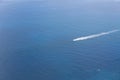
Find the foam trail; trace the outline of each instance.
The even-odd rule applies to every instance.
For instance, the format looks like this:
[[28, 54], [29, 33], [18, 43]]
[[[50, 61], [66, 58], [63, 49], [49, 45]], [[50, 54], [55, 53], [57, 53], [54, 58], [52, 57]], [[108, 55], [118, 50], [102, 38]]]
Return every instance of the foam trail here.
[[106, 35], [116, 32], [120, 31], [117, 29], [115, 30], [110, 31], [106, 32], [103, 32], [98, 34], [88, 35], [90, 36], [81, 37], [73, 39], [73, 41], [80, 41], [90, 39], [102, 36]]

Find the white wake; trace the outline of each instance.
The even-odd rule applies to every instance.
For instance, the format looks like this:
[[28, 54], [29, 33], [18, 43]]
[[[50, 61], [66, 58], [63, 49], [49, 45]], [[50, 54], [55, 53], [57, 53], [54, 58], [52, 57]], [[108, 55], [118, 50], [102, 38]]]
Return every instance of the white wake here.
[[106, 35], [116, 32], [120, 31], [117, 29], [115, 30], [114, 30], [106, 32], [98, 33], [100, 34], [95, 34], [87, 36], [76, 38], [72, 40], [74, 41], [80, 41], [90, 39], [102, 36]]

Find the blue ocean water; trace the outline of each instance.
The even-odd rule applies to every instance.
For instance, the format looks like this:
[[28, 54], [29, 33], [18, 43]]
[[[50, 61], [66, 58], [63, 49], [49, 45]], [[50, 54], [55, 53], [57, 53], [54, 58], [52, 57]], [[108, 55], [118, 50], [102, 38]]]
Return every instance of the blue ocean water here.
[[20, 0], [3, 0], [0, 4], [0, 80], [120, 80], [120, 36], [120, 32], [113, 33], [108, 35], [96, 38], [83, 41], [73, 42], [72, 40], [78, 37], [83, 36], [109, 31], [116, 29], [120, 29], [119, 27], [120, 23], [119, 24], [120, 18], [120, 1], [108, 1], [104, 0], [100, 1], [90, 0], [83, 1], [83, 0], [44, 0]]

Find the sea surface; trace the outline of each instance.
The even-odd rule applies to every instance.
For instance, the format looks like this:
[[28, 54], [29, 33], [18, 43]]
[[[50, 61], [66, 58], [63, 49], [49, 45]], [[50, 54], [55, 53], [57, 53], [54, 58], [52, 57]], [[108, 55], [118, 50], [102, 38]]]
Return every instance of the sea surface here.
[[113, 30], [120, 29], [120, 0], [1, 0], [0, 3], [0, 80], [120, 80], [120, 32], [118, 32], [88, 40], [74, 42], [73, 39], [78, 38], [76, 37], [86, 36], [99, 33]]

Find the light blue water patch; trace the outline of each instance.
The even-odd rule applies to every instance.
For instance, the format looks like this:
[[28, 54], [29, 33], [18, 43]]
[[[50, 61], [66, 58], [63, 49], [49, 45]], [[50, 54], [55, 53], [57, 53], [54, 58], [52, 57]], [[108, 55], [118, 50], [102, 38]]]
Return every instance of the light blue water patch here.
[[120, 71], [119, 66], [120, 68], [120, 48], [119, 50], [120, 44], [120, 32], [119, 32], [105, 36], [100, 37], [80, 42], [73, 42], [72, 40], [77, 37], [89, 35], [113, 30], [118, 29], [120, 24], [119, 22], [120, 18], [119, 3], [113, 2], [93, 2], [93, 0], [91, 2], [75, 0], [77, 1], [69, 0], [50, 0], [52, 1], [45, 0], [41, 1], [39, 0], [35, 1], [31, 0], [21, 1], [17, 0], [14, 4], [7, 5], [2, 11], [0, 7], [1, 14], [0, 12], [0, 30], [1, 28], [0, 35], [0, 53], [1, 58], [0, 65], [1, 65], [0, 70], [1, 70], [0, 77], [1, 80], [105, 80], [119, 80]]

